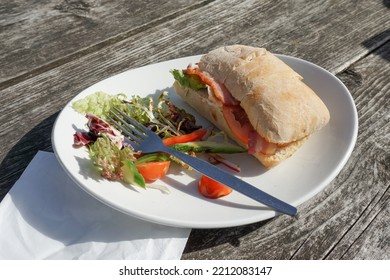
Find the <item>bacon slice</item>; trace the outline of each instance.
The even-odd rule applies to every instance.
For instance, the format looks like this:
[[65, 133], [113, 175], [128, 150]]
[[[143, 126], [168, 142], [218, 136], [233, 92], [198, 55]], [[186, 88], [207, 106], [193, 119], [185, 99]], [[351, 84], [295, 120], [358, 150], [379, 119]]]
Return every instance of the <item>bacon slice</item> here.
[[202, 82], [209, 86], [213, 91], [218, 100], [222, 102], [225, 105], [230, 106], [239, 105], [239, 101], [234, 98], [226, 87], [221, 83], [217, 81], [207, 73], [199, 70], [198, 66], [194, 64], [190, 64], [185, 71], [186, 74], [191, 74], [199, 76]]
[[248, 136], [248, 153], [250, 154], [261, 153], [265, 155], [271, 155], [275, 154], [277, 147], [276, 143], [271, 143], [267, 141], [262, 137], [253, 129], [254, 130], [251, 130]]

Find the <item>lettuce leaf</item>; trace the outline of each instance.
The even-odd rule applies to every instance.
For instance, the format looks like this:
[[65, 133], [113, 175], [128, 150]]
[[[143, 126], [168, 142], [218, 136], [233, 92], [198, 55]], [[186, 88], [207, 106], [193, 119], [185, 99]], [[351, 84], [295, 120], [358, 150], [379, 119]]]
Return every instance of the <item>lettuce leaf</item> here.
[[204, 89], [206, 88], [206, 84], [205, 84], [200, 80], [199, 76], [192, 74], [187, 74], [182, 71], [182, 70], [175, 69], [170, 71], [170, 72], [173, 76], [175, 80], [179, 82], [181, 86], [189, 88], [195, 90], [199, 90]]
[[78, 112], [82, 114], [90, 113], [95, 115], [106, 120], [105, 115], [109, 113], [110, 109], [114, 107], [118, 107], [120, 109], [124, 109], [125, 105], [123, 101], [127, 96], [123, 94], [111, 95], [100, 91], [93, 94], [89, 95], [82, 99], [72, 103], [72, 108]]
[[101, 176], [107, 179], [115, 181], [119, 181], [123, 180], [127, 183], [132, 183], [144, 188], [145, 188], [145, 182], [142, 176], [135, 167], [133, 162], [135, 161], [134, 153], [129, 147], [125, 147], [120, 150], [107, 136], [103, 135], [103, 136], [98, 138], [93, 144], [89, 146], [89, 153], [95, 166], [100, 170]]
[[142, 124], [147, 126], [153, 123], [157, 122], [155, 114], [155, 107], [153, 98], [149, 97], [141, 97], [137, 95], [133, 95], [130, 99], [126, 100], [126, 104], [122, 110], [130, 117], [136, 120]]

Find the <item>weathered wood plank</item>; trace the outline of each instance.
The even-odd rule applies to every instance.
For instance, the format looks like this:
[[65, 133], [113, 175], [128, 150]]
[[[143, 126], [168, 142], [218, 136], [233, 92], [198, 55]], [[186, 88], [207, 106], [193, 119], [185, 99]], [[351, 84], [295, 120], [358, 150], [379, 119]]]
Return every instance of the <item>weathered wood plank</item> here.
[[350, 187], [357, 188], [351, 194], [356, 193], [355, 197], [365, 208], [358, 218], [326, 258], [361, 259], [390, 259], [390, 253], [390, 159], [390, 83], [388, 75], [381, 75], [381, 73], [390, 73], [390, 42], [386, 45], [350, 67], [339, 76], [353, 93], [359, 115], [359, 135], [353, 160], [353, 166], [344, 172], [349, 177], [344, 179], [356, 183]]
[[[40, 73], [76, 57], [103, 47], [138, 33], [145, 37], [149, 28], [160, 23], [164, 20], [179, 16], [178, 20], [172, 20], [170, 24], [162, 26], [160, 36], [156, 37], [155, 31], [151, 31], [151, 37], [138, 43], [155, 44], [155, 40], [167, 42], [163, 49], [168, 49], [172, 52], [178, 51], [178, 55], [203, 52], [222, 44], [242, 43], [267, 47], [274, 51], [294, 55], [301, 54], [301, 57], [317, 63], [334, 72], [338, 72], [355, 60], [367, 54], [369, 50], [389, 39], [389, 29], [388, 10], [381, 1], [322, 1], [321, 5], [310, 1], [257, 1], [253, 0], [241, 1], [215, 1], [205, 5], [209, 0], [190, 5], [191, 1], [169, 1], [156, 5], [151, 1], [132, 1], [130, 5], [124, 1], [102, 1], [74, 0], [39, 1], [26, 3], [20, 0], [7, 5], [1, 10], [0, 57], [3, 66], [0, 70], [0, 86], [3, 81], [6, 86], [36, 73]], [[186, 48], [181, 53], [177, 46]], [[31, 7], [27, 12], [26, 6]]]
[[[184, 259], [235, 259], [239, 258], [264, 259], [390, 259], [390, 137], [390, 90], [389, 77], [377, 73], [390, 72], [390, 42], [376, 52], [354, 64], [338, 75], [349, 88], [355, 100], [359, 116], [359, 134], [356, 146], [348, 163], [336, 179], [322, 192], [299, 208], [299, 218], [295, 221], [285, 217], [279, 217], [270, 221], [233, 229], [203, 230], [193, 230], [183, 256]], [[204, 248], [199, 250], [198, 244], [204, 244]]]
[[70, 0], [40, 1], [19, 0], [2, 2], [0, 10], [0, 60], [2, 64], [0, 71], [0, 83], [21, 76], [17, 81], [29, 75], [34, 71], [41, 72], [56, 66], [84, 53], [94, 51], [106, 45], [146, 30], [153, 26], [196, 8], [208, 1], [187, 1], [183, 0], [169, 1], [160, 1], [157, 6], [155, 1], [131, 1], [121, 0], [117, 1], [103, 0], [96, 1], [92, 0]]

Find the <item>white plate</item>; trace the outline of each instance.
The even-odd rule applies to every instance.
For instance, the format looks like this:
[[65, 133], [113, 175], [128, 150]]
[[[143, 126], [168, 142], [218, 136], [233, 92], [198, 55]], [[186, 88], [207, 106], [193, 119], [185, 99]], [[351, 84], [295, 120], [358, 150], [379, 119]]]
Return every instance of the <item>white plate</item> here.
[[[172, 87], [173, 79], [168, 70], [176, 68], [184, 68], [191, 62], [198, 62], [200, 55], [172, 60], [127, 71], [102, 81], [84, 90], [65, 106], [55, 122], [52, 135], [52, 143], [57, 158], [66, 171], [80, 187], [100, 201], [118, 210], [141, 219], [170, 226], [197, 228], [216, 228], [242, 225], [260, 221], [276, 216], [275, 212], [236, 192], [224, 198], [213, 200], [203, 198], [197, 191], [197, 179], [200, 175], [195, 172], [184, 171], [178, 168], [158, 183], [167, 186], [170, 190], [170, 194], [164, 194], [157, 190], [151, 189], [144, 190], [117, 182], [111, 182], [101, 178], [93, 168], [86, 149], [82, 148], [76, 149], [72, 147], [75, 128], [85, 128], [86, 119], [71, 108], [71, 103], [97, 91], [103, 91], [111, 94], [122, 93], [145, 96], [157, 94], [166, 89], [173, 102], [178, 106], [187, 110], [196, 116], [199, 123], [205, 126], [209, 126], [208, 122], [197, 114], [177, 97]], [[244, 180], [281, 199], [295, 206], [305, 202], [323, 189], [335, 178], [345, 164], [351, 153], [357, 137], [357, 112], [352, 98], [346, 87], [333, 75], [318, 66], [300, 59], [279, 54], [279, 57], [304, 77], [304, 81], [313, 88], [329, 108], [331, 119], [328, 125], [309, 139], [297, 153], [273, 169], [267, 171], [254, 157], [247, 155], [236, 155], [228, 156], [231, 160], [240, 164], [242, 171], [238, 176]]]

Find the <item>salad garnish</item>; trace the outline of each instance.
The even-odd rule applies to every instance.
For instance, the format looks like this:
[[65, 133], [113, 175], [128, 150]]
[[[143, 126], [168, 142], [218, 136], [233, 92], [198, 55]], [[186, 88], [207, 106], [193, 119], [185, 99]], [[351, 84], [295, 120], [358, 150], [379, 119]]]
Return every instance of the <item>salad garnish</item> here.
[[[189, 168], [183, 162], [169, 155], [161, 153], [144, 154], [140, 151], [136, 151], [121, 133], [109, 120], [110, 110], [115, 107], [121, 110], [160, 136], [164, 144], [176, 149], [194, 156], [198, 153], [210, 153], [213, 164], [223, 163], [236, 171], [240, 169], [235, 165], [230, 163], [215, 153], [238, 153], [247, 152], [244, 148], [231, 144], [226, 141], [215, 141], [216, 136], [220, 136], [221, 132], [215, 132], [210, 128], [203, 128], [196, 124], [195, 117], [172, 103], [166, 92], [162, 92], [156, 99], [149, 97], [132, 96], [129, 98], [124, 94], [111, 95], [100, 91], [72, 103], [72, 108], [86, 117], [86, 129], [75, 131], [74, 136], [74, 148], [86, 147], [93, 163], [100, 172], [101, 176], [109, 180], [120, 181], [145, 188], [168, 173], [171, 163], [179, 163], [185, 168]], [[167, 193], [167, 189], [157, 185], [153, 187]]]

